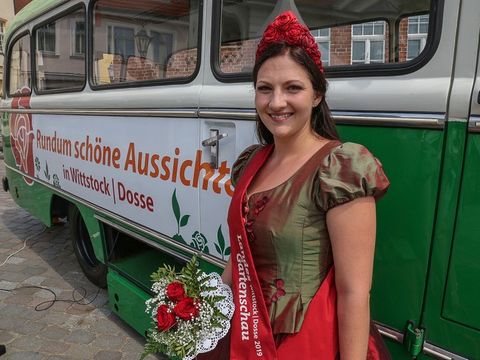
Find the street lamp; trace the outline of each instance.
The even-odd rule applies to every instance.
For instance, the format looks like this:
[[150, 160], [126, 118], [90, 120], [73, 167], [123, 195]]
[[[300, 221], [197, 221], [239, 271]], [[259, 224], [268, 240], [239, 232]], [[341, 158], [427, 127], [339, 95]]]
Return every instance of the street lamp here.
[[134, 35], [136, 43], [137, 49], [141, 57], [145, 58], [147, 56], [149, 45], [152, 39], [147, 33], [143, 26], [142, 29], [137, 32], [138, 33]]

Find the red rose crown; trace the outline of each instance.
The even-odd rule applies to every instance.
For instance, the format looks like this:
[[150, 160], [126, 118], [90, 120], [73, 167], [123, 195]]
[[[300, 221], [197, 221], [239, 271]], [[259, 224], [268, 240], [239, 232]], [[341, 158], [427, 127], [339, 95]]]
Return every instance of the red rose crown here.
[[301, 47], [310, 57], [318, 67], [322, 74], [324, 71], [321, 59], [321, 55], [317, 43], [307, 27], [299, 22], [293, 12], [289, 11], [286, 11], [279, 15], [278, 15], [272, 23], [268, 25], [264, 32], [263, 36], [258, 45], [256, 53], [256, 59], [257, 61], [266, 49], [268, 47], [274, 43], [283, 41], [289, 45]]

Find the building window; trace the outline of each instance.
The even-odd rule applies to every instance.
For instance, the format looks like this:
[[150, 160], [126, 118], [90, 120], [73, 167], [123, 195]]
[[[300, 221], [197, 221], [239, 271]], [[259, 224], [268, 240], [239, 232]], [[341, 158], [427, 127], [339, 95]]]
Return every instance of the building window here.
[[4, 53], [3, 45], [4, 41], [5, 23], [4, 21], [0, 20], [0, 53]]
[[386, 23], [383, 21], [374, 21], [365, 23], [352, 25], [352, 41], [351, 60], [352, 64], [360, 64], [381, 63], [385, 62], [385, 31]]
[[321, 57], [323, 65], [325, 66], [329, 66], [330, 64], [330, 28], [324, 28], [326, 29], [322, 29], [312, 30], [311, 32], [314, 37], [317, 44], [321, 53]]
[[173, 51], [173, 34], [154, 31], [151, 31], [151, 44], [153, 51], [153, 61], [157, 64], [162, 66], [166, 66], [168, 58], [170, 57]]
[[37, 30], [37, 50], [41, 51], [44, 53], [56, 54], [56, 28], [55, 23], [51, 23], [45, 25], [41, 27]]
[[9, 63], [9, 73], [8, 94], [11, 96], [26, 95], [26, 91], [30, 92], [30, 84], [31, 80], [30, 67], [30, 38], [28, 34], [15, 41], [10, 51], [8, 65]]
[[85, 28], [85, 22], [83, 21], [75, 21], [73, 31], [73, 48], [72, 55], [77, 56], [84, 56], [85, 54], [86, 43]]
[[427, 40], [429, 23], [429, 15], [424, 15], [422, 16], [414, 16], [408, 18], [408, 33], [407, 56], [407, 60], [411, 60], [417, 57], [423, 50], [425, 46]]
[[108, 31], [109, 41], [109, 45], [108, 52], [118, 55], [120, 55], [126, 60], [130, 56], [135, 56], [135, 42], [134, 33], [135, 33], [133, 28], [117, 26], [109, 26]]
[[35, 52], [35, 86], [37, 94], [47, 93], [53, 91], [77, 91], [83, 88], [86, 80], [85, 67], [85, 13], [84, 9], [77, 9], [58, 18], [34, 30], [37, 42], [35, 48], [39, 50]]

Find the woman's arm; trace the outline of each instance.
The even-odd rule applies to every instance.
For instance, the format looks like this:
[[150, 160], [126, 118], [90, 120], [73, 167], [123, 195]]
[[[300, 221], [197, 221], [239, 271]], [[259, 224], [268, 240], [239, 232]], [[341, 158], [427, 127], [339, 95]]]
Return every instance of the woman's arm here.
[[227, 263], [221, 276], [223, 283], [226, 284], [231, 287], [232, 285], [232, 272], [231, 257], [230, 257]]
[[335, 270], [335, 280], [337, 292], [337, 309], [339, 332], [340, 356], [342, 360], [365, 360], [367, 352], [370, 318], [369, 298], [372, 278], [376, 228], [376, 214], [375, 201], [373, 197], [366, 197], [357, 199], [334, 208], [327, 212], [327, 226], [331, 240]]

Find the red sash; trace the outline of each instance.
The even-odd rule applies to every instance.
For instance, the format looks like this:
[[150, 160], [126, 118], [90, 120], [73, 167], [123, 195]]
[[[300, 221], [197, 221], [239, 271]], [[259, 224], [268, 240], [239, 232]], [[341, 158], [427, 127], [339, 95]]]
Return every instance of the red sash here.
[[270, 359], [274, 360], [278, 359], [267, 310], [258, 278], [255, 269], [247, 238], [242, 210], [244, 197], [249, 184], [259, 169], [268, 157], [273, 147], [269, 146], [258, 151], [245, 169], [243, 175], [236, 185], [228, 213], [228, 219], [230, 234], [232, 269], [232, 288], [234, 297], [235, 311], [232, 319], [230, 353], [230, 360]]
[[[232, 319], [230, 346], [230, 360], [249, 360], [253, 359], [284, 360], [299, 358], [306, 360], [320, 359], [325, 360], [334, 360], [338, 358], [338, 329], [336, 311], [336, 292], [333, 266], [329, 272], [311, 302], [306, 313], [300, 332], [286, 336], [277, 349], [275, 343], [270, 324], [270, 320], [265, 303], [246, 235], [243, 213], [243, 201], [249, 184], [271, 153], [273, 146], [267, 146], [256, 153], [247, 165], [242, 176], [236, 185], [229, 210], [228, 221], [230, 232], [232, 271], [232, 287], [235, 305], [235, 312]], [[369, 340], [369, 350], [368, 359], [388, 359], [380, 354], [384, 351], [376, 351], [377, 345], [372, 336]], [[330, 143], [325, 146], [330, 147]]]

